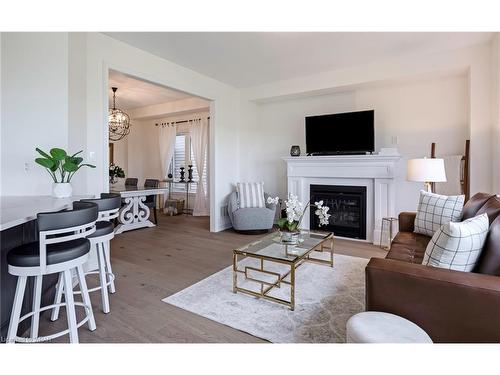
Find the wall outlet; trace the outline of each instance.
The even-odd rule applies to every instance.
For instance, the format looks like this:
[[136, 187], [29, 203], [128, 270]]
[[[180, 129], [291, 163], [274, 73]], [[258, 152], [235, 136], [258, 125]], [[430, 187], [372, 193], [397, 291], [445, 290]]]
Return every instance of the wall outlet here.
[[221, 217], [225, 217], [228, 216], [228, 206], [226, 205], [224, 205], [220, 207], [220, 215]]
[[30, 164], [27, 162], [25, 162], [24, 165], [24, 170], [25, 172], [29, 172], [30, 168]]
[[398, 137], [396, 136], [392, 136], [392, 137], [391, 141], [392, 145], [397, 145], [398, 143]]

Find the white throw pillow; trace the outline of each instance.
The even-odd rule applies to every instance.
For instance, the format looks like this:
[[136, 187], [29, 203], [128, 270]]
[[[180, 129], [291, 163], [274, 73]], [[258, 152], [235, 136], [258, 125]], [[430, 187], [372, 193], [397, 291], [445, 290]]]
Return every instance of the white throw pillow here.
[[431, 236], [444, 224], [446, 224], [451, 221], [456, 222], [461, 219], [465, 196], [464, 195], [454, 196], [448, 196], [431, 193], [421, 190], [420, 195], [419, 202], [416, 216], [414, 224], [414, 232], [417, 233]]
[[481, 253], [489, 228], [489, 222], [487, 214], [482, 214], [461, 222], [450, 222], [442, 226], [433, 236], [427, 247], [422, 264], [443, 268], [469, 272], [473, 269]]
[[239, 201], [239, 208], [261, 208], [265, 207], [264, 188], [264, 182], [258, 183], [237, 183], [237, 189]]

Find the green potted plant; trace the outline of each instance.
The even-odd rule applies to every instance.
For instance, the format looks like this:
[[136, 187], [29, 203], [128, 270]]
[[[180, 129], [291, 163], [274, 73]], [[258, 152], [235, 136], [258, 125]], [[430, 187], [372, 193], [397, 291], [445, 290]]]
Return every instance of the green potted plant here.
[[82, 163], [84, 159], [78, 155], [84, 151], [82, 150], [70, 156], [66, 151], [60, 148], [53, 148], [47, 153], [37, 147], [36, 150], [42, 157], [36, 158], [35, 162], [45, 168], [53, 180], [53, 184], [52, 195], [57, 198], [66, 198], [72, 196], [72, 191], [71, 180], [74, 175], [80, 168], [85, 167], [95, 168], [94, 165]]

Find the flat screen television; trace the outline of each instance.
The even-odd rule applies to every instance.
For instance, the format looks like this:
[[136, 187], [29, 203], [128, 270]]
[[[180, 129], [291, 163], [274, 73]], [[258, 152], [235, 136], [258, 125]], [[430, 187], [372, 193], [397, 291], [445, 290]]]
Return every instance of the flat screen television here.
[[369, 152], [374, 152], [374, 110], [361, 111], [333, 114], [314, 116], [309, 116], [305, 118], [306, 137], [306, 152], [310, 155], [354, 154], [363, 154]]

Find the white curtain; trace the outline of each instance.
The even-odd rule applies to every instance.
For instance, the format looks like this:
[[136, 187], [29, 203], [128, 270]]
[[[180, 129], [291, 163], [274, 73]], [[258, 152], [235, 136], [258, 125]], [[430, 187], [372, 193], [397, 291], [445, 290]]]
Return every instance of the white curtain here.
[[191, 124], [191, 139], [193, 150], [195, 160], [194, 160], [197, 171], [198, 172], [199, 180], [197, 184], [197, 189], [193, 213], [194, 216], [209, 216], [209, 200], [208, 195], [202, 180], [204, 175], [207, 171], [205, 169], [205, 162], [204, 164], [208, 146], [209, 131], [208, 118], [203, 118], [201, 119], [193, 120]]
[[175, 146], [176, 135], [177, 131], [175, 123], [167, 123], [159, 126], [159, 133], [158, 140], [159, 142], [160, 158], [163, 178], [167, 178], [169, 171], [170, 165], [173, 157]]

